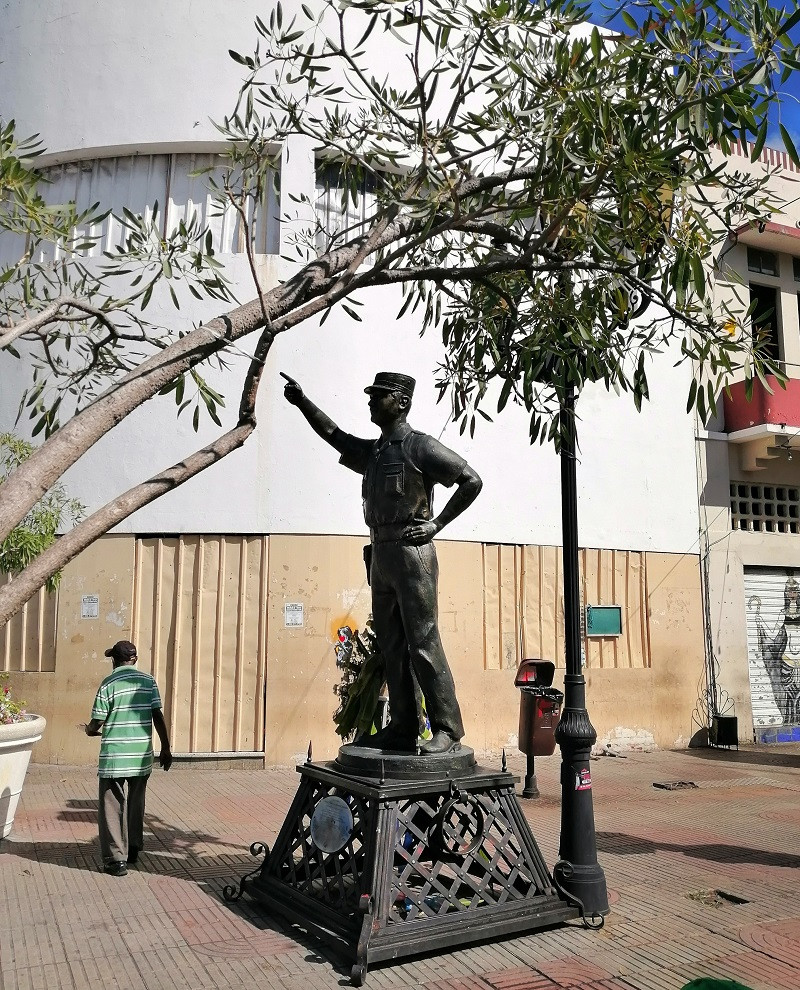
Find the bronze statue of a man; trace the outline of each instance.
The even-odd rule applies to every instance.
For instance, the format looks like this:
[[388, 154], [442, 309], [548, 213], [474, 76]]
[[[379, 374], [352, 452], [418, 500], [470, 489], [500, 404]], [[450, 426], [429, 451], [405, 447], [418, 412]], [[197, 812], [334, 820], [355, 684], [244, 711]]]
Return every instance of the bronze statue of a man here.
[[[368, 570], [372, 593], [373, 624], [386, 664], [391, 723], [360, 744], [377, 748], [413, 753], [417, 743], [418, 715], [412, 671], [424, 696], [433, 737], [420, 749], [423, 754], [441, 754], [459, 748], [464, 729], [451, 672], [444, 653], [438, 628], [438, 564], [432, 538], [475, 500], [483, 483], [466, 461], [432, 437], [413, 429], [407, 422], [415, 385], [414, 378], [393, 372], [380, 372], [367, 389], [371, 419], [382, 431], [378, 440], [362, 439], [343, 432], [303, 392], [298, 383], [286, 376], [285, 398], [298, 408], [316, 433], [340, 453], [340, 463], [363, 476], [362, 491], [365, 519], [370, 531]], [[457, 488], [439, 514], [433, 518], [432, 495], [436, 483]]]

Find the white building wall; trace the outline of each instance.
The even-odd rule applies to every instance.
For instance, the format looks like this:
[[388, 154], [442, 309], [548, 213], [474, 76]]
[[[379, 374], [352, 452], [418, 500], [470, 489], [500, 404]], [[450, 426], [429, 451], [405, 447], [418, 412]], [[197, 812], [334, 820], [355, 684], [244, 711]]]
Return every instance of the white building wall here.
[[[441, 347], [433, 334], [420, 339], [417, 319], [394, 320], [401, 298], [392, 288], [362, 293], [362, 325], [336, 311], [321, 328], [311, 322], [278, 339], [258, 403], [259, 429], [242, 451], [123, 522], [117, 532], [162, 533], [188, 532], [363, 533], [358, 478], [336, 464], [336, 455], [306, 427], [297, 411], [284, 403], [279, 369], [288, 372], [346, 430], [371, 434], [363, 389], [377, 371], [392, 369], [413, 374], [419, 380], [411, 424], [436, 435], [466, 457], [486, 482], [481, 498], [445, 532], [449, 539], [560, 544], [559, 463], [551, 448], [528, 445], [526, 413], [508, 408], [494, 424], [480, 423], [473, 441], [448, 424], [447, 403], [437, 405], [434, 378]], [[127, 152], [214, 150], [218, 135], [209, 120], [232, 110], [242, 70], [227, 55], [228, 48], [249, 51], [256, 41], [252, 21], [264, 8], [253, 0], [229, 5], [191, 2], [98, 5], [90, 0], [68, 0], [44, 5], [17, 0], [0, 2], [0, 78], [5, 112], [16, 117], [20, 134], [38, 131], [57, 161]], [[693, 427], [684, 410], [690, 372], [665, 355], [652, 365], [650, 403], [637, 415], [630, 400], [589, 387], [579, 402], [581, 452], [578, 470], [580, 543], [585, 546], [696, 553], [697, 522]], [[176, 421], [173, 397], [153, 399], [83, 457], [65, 478], [72, 492], [92, 509], [200, 446], [219, 431], [207, 420], [195, 436], [188, 415]], [[313, 195], [313, 159], [307, 143], [285, 148], [281, 212], [289, 211], [291, 193]], [[235, 422], [239, 388], [253, 341], [243, 341], [232, 359], [232, 370], [221, 377], [209, 371], [209, 381], [226, 394], [225, 426]], [[0, 428], [11, 427], [25, 380], [24, 369], [11, 360], [1, 363]], [[219, 304], [188, 303], [179, 314], [161, 309], [162, 318], [185, 325], [219, 314]], [[241, 299], [252, 296], [243, 256], [225, 257]], [[271, 285], [288, 269], [274, 257], [264, 261]]]

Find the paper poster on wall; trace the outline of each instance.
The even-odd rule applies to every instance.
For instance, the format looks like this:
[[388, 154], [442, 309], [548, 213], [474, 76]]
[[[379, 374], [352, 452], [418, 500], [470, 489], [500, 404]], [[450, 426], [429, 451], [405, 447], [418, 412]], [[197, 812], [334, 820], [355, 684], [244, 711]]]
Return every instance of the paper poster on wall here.
[[304, 624], [304, 608], [302, 603], [285, 603], [284, 608], [284, 625], [287, 627], [302, 627]]
[[95, 595], [83, 595], [81, 598], [81, 618], [95, 619], [99, 617], [99, 596]]

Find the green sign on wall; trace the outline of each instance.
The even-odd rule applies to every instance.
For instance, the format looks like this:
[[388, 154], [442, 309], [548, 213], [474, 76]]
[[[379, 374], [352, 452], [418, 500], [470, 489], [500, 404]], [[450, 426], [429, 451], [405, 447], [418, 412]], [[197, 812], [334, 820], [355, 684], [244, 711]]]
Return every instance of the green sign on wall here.
[[622, 628], [621, 606], [615, 605], [608, 606], [588, 605], [586, 609], [586, 636], [621, 636]]

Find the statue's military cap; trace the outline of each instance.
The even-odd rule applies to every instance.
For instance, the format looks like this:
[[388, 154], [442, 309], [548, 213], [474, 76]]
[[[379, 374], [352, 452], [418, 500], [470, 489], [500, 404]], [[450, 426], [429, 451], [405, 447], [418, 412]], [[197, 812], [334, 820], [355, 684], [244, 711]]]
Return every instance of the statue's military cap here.
[[368, 394], [374, 391], [381, 391], [398, 392], [412, 398], [416, 382], [414, 378], [399, 373], [389, 372], [381, 372], [376, 374], [373, 384], [363, 390]]

